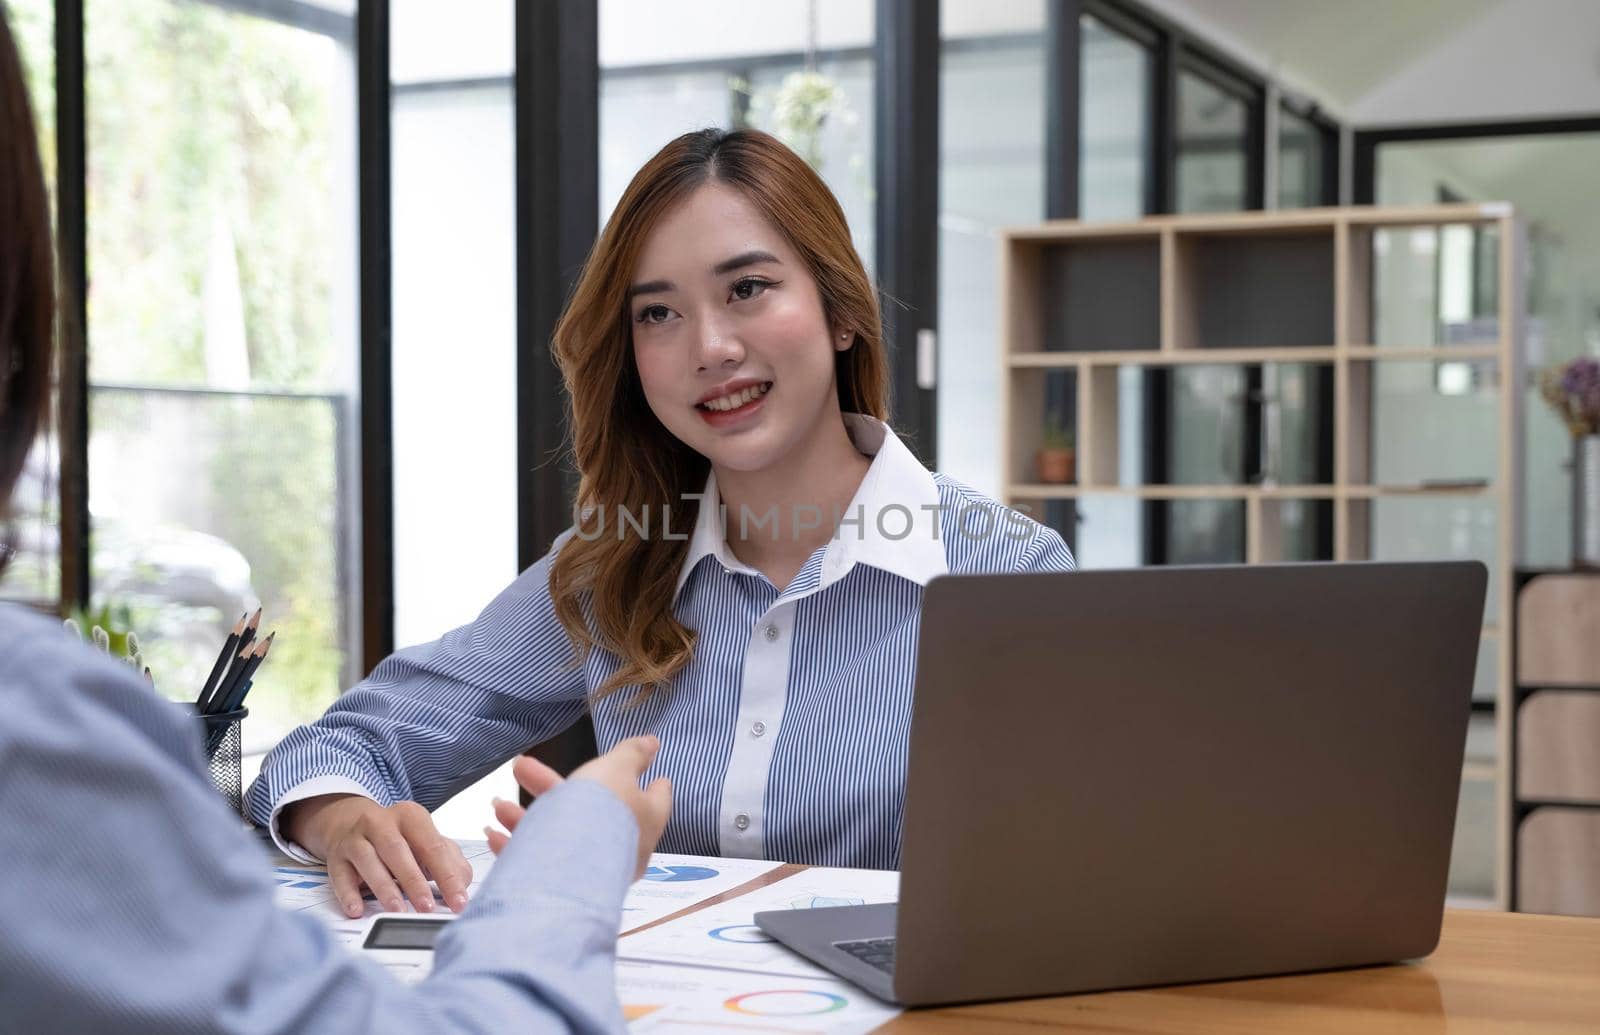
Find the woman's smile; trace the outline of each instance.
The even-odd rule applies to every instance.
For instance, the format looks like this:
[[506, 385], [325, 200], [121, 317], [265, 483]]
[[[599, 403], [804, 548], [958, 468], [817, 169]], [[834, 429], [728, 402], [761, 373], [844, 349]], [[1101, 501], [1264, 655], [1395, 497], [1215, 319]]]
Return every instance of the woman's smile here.
[[754, 381], [743, 379], [715, 390], [706, 398], [697, 403], [695, 409], [704, 421], [713, 428], [724, 429], [744, 424], [764, 408], [765, 400], [773, 385], [772, 381]]

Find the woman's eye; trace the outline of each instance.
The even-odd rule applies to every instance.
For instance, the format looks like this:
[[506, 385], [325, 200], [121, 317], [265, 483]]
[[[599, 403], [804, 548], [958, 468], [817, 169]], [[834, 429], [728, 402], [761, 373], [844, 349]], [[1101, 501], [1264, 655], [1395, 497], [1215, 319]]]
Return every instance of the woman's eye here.
[[749, 277], [738, 281], [733, 285], [732, 292], [733, 297], [739, 300], [748, 300], [759, 296], [769, 287], [773, 286], [773, 282], [761, 278]]
[[665, 305], [655, 304], [646, 307], [640, 311], [636, 322], [643, 323], [663, 323], [670, 317], [671, 312]]

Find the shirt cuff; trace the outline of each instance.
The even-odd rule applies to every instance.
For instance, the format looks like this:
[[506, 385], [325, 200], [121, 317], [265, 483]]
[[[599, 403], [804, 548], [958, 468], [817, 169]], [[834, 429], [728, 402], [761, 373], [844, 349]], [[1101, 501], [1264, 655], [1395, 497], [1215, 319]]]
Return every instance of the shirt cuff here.
[[635, 876], [639, 830], [632, 812], [617, 796], [596, 781], [576, 777], [540, 797], [528, 810], [473, 903], [516, 904], [527, 892], [552, 893], [607, 916], [609, 923], [617, 922], [624, 897]]
[[302, 863], [321, 864], [326, 861], [316, 857], [294, 842], [287, 839], [280, 829], [281, 814], [288, 805], [313, 797], [329, 794], [354, 794], [377, 801], [372, 793], [356, 781], [344, 776], [334, 775], [324, 775], [301, 782], [290, 789], [278, 798], [271, 813], [268, 826], [272, 839], [278, 850]]

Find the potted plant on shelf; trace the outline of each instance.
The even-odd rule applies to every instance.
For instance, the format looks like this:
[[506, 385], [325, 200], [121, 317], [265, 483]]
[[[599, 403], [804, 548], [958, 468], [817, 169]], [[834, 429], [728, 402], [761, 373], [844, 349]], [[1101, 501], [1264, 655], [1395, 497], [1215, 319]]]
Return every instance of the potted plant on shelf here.
[[1540, 376], [1541, 393], [1566, 426], [1573, 440], [1572, 475], [1572, 524], [1573, 566], [1584, 568], [1600, 568], [1600, 358], [1585, 356], [1545, 369]]
[[1073, 432], [1058, 419], [1053, 418], [1044, 425], [1042, 443], [1035, 456], [1037, 474], [1040, 482], [1054, 484], [1072, 483], [1075, 479], [1075, 453]]

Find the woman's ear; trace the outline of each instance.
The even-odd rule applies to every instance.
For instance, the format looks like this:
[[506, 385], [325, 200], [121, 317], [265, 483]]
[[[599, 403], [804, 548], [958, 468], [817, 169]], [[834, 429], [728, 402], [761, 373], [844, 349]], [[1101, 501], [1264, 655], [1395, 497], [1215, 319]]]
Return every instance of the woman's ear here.
[[839, 330], [835, 332], [833, 344], [836, 350], [841, 352], [846, 351], [853, 346], [855, 336], [854, 332], [849, 330]]

